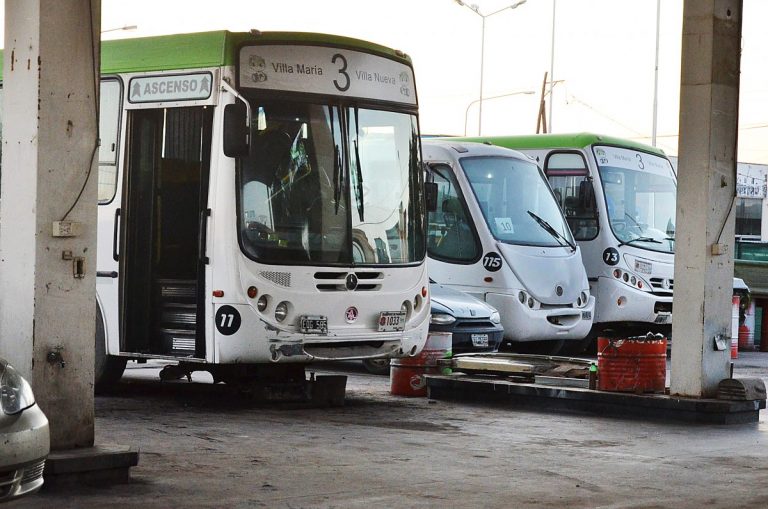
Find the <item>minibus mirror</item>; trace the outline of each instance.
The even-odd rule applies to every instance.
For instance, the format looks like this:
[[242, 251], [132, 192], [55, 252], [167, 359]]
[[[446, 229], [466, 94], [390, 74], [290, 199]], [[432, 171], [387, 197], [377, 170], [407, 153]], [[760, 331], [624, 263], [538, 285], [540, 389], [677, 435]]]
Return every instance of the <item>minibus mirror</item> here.
[[437, 211], [438, 191], [438, 185], [433, 182], [424, 182], [425, 195], [425, 199], [427, 212], [433, 212]]
[[583, 210], [593, 210], [595, 206], [595, 202], [594, 189], [591, 182], [589, 180], [585, 180], [579, 183], [580, 204], [580, 208]]
[[234, 104], [229, 104], [225, 106], [224, 115], [224, 122], [223, 147], [225, 155], [229, 157], [239, 157], [246, 156], [249, 151], [249, 127], [247, 121], [247, 105], [238, 99]]

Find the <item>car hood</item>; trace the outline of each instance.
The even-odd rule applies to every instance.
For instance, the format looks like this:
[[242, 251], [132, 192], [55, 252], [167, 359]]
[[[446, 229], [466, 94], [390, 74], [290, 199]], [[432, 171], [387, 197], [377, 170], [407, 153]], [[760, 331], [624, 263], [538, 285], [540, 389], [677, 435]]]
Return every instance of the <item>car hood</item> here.
[[431, 301], [432, 313], [445, 313], [450, 314], [457, 318], [489, 318], [493, 308], [479, 300], [462, 292], [448, 288], [438, 284], [430, 283]]

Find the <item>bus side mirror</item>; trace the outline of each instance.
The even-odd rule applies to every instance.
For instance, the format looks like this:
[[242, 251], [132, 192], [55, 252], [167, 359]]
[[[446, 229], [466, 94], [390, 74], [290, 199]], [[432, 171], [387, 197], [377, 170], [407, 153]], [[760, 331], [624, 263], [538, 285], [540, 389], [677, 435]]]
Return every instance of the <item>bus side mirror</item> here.
[[248, 155], [249, 151], [249, 129], [248, 122], [247, 107], [244, 102], [238, 100], [233, 104], [226, 105], [224, 110], [223, 149], [226, 156], [231, 157], [240, 157]]
[[579, 192], [580, 204], [580, 208], [583, 210], [593, 210], [595, 207], [595, 200], [594, 189], [590, 180], [584, 180], [579, 184], [580, 188]]
[[433, 182], [424, 182], [425, 194], [425, 199], [427, 212], [436, 212], [437, 210], [438, 189], [438, 185]]

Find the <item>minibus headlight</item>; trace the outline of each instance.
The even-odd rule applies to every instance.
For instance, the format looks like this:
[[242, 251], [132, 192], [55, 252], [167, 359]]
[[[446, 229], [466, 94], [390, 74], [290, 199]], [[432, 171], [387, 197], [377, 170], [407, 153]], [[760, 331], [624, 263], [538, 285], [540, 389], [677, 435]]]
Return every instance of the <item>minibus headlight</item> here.
[[452, 324], [456, 321], [455, 317], [449, 314], [441, 313], [433, 313], [430, 319], [430, 323], [436, 325], [448, 325]]
[[280, 322], [284, 321], [287, 316], [288, 312], [288, 305], [286, 301], [281, 301], [275, 308], [274, 316], [277, 321]]
[[0, 408], [2, 412], [8, 415], [13, 415], [19, 413], [35, 404], [34, 396], [31, 387], [23, 377], [11, 366], [7, 364], [4, 365], [0, 364]]
[[257, 308], [260, 312], [264, 312], [264, 311], [267, 307], [268, 303], [268, 299], [266, 295], [263, 295], [258, 299], [257, 304]]
[[501, 322], [500, 315], [498, 311], [493, 311], [490, 316], [490, 321], [495, 324], [500, 324]]

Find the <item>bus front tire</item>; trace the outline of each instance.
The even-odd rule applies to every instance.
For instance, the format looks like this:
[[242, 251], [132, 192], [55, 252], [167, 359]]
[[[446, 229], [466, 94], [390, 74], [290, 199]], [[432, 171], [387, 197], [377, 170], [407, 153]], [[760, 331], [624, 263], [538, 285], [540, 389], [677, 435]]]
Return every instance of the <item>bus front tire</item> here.
[[121, 357], [111, 356], [106, 354], [106, 342], [103, 318], [99, 308], [97, 305], [96, 314], [95, 345], [94, 358], [94, 387], [95, 393], [100, 393], [104, 392], [115, 385], [121, 378], [126, 367], [127, 359]]

